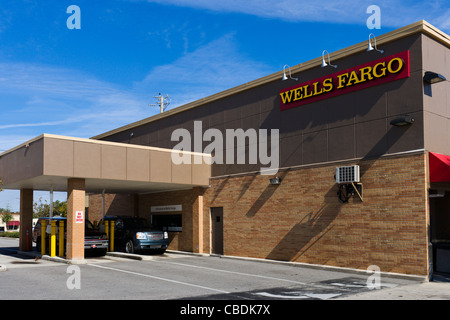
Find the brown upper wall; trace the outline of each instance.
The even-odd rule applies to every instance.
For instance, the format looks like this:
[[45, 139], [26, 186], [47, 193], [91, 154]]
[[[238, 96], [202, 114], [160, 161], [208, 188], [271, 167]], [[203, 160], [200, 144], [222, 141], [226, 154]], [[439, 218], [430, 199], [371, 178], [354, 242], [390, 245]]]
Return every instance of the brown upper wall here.
[[[423, 98], [424, 100], [424, 121], [425, 143], [425, 149], [429, 151], [443, 154], [450, 155], [450, 82], [447, 81], [425, 86]], [[428, 36], [423, 35], [422, 39], [423, 57], [423, 65], [424, 71], [431, 71], [441, 74], [448, 79], [450, 79], [450, 51], [448, 47]]]
[[[36, 190], [49, 190], [52, 184], [55, 191], [66, 191], [68, 178], [86, 178], [86, 188], [95, 191], [103, 189], [121, 191], [149, 192], [156, 189], [163, 190], [199, 186], [208, 186], [211, 173], [210, 164], [195, 164], [193, 160], [188, 164], [175, 165], [170, 158], [173, 151], [159, 148], [153, 148], [124, 144], [44, 134], [0, 155], [0, 175], [5, 189], [32, 188]], [[196, 156], [189, 154], [192, 159]]]
[[[292, 68], [294, 77], [300, 78], [299, 83], [311, 80], [408, 50], [410, 54], [410, 77], [287, 110], [280, 111], [279, 94], [280, 90], [298, 84], [292, 80], [281, 81], [282, 72], [275, 74], [175, 109], [170, 111], [109, 132], [93, 138], [105, 140], [167, 148], [172, 148], [179, 142], [170, 140], [172, 132], [179, 128], [185, 128], [193, 132], [194, 121], [202, 121], [204, 131], [209, 128], [218, 128], [224, 135], [225, 129], [280, 129], [280, 168], [358, 158], [371, 158], [393, 153], [424, 149], [423, 94], [423, 42], [433, 38], [443, 42], [450, 43], [447, 36], [425, 22], [420, 22], [377, 37], [377, 46], [385, 51], [382, 55], [376, 51], [366, 52], [367, 41], [331, 54], [331, 63], [339, 65], [338, 69], [320, 67], [321, 57]], [[252, 165], [248, 164], [220, 165], [215, 164], [212, 169], [212, 176], [218, 176], [246, 172], [259, 171], [261, 164]], [[398, 127], [390, 125], [391, 120], [406, 114], [412, 115], [415, 120], [412, 126]], [[209, 142], [204, 142], [202, 150]]]
[[11, 152], [5, 152], [0, 155], [0, 177], [2, 180], [4, 185], [14, 181], [29, 179], [43, 174], [43, 139], [37, 138], [30, 141], [15, 149]]

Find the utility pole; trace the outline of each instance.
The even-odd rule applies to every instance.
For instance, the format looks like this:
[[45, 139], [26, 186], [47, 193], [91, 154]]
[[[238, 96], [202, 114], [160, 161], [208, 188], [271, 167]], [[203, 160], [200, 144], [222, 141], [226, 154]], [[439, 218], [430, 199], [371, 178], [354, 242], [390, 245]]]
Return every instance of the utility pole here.
[[158, 96], [155, 96], [153, 97], [157, 99], [157, 104], [151, 104], [148, 106], [159, 106], [160, 108], [160, 113], [163, 113], [167, 107], [169, 104], [170, 106], [170, 100], [169, 95], [167, 95], [164, 97], [163, 97], [160, 92]]

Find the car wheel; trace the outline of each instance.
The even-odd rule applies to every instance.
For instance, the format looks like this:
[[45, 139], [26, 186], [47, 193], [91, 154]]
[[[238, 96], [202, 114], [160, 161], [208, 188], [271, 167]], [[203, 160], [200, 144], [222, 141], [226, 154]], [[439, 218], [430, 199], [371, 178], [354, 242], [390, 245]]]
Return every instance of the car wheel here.
[[130, 240], [126, 243], [125, 248], [126, 253], [135, 253], [134, 245], [132, 240]]

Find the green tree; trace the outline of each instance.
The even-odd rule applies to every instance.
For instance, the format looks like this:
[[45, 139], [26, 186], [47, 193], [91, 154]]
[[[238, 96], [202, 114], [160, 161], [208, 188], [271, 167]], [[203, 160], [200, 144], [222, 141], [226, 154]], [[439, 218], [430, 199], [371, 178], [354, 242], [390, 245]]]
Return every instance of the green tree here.
[[56, 200], [58, 201], [54, 201], [53, 206], [53, 214], [56, 215], [56, 214], [62, 217], [66, 217], [67, 215], [67, 201], [62, 201]]
[[5, 213], [12, 213], [12, 210], [11, 212], [10, 208], [8, 204], [6, 208], [0, 208], [0, 214]]
[[46, 202], [48, 201], [45, 201], [45, 203], [42, 202], [42, 196], [39, 200], [33, 203], [33, 217], [35, 218], [44, 217], [48, 217], [49, 215], [49, 206]]
[[[49, 217], [50, 215], [50, 206], [47, 202], [47, 201], [42, 202], [42, 198], [39, 198], [39, 200], [33, 203], [33, 215], [35, 218], [42, 217]], [[67, 202], [65, 201], [60, 201], [58, 200], [53, 202], [53, 216], [57, 216], [66, 217], [67, 215]]]
[[[13, 221], [13, 216], [10, 212], [2, 212], [1, 216], [2, 216], [1, 218], [4, 224], [5, 222], [6, 226], [12, 219]], [[4, 210], [3, 208], [2, 210]], [[9, 211], [9, 209], [7, 210]]]

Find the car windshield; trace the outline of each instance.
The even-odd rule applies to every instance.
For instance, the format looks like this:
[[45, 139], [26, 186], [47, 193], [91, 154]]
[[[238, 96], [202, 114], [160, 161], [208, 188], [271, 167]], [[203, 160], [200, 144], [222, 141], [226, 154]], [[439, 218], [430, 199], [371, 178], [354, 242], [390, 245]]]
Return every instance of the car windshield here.
[[138, 228], [143, 227], [148, 228], [152, 227], [150, 223], [145, 219], [141, 218], [125, 218], [127, 219], [123, 219], [124, 224], [126, 228]]

